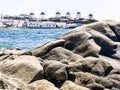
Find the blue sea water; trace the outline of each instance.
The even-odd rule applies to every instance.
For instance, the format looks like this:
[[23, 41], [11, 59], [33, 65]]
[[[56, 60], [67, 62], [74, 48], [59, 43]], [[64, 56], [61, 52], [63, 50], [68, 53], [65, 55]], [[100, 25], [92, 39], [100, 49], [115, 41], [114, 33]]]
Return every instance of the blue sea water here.
[[48, 41], [49, 41], [53, 40], [57, 38], [61, 35], [71, 30], [69, 29], [34, 29], [36, 30], [32, 29], [25, 29], [21, 30], [22, 29], [18, 30], [0, 30], [0, 48], [17, 48], [15, 47], [26, 50], [31, 49], [37, 46], [39, 46]]

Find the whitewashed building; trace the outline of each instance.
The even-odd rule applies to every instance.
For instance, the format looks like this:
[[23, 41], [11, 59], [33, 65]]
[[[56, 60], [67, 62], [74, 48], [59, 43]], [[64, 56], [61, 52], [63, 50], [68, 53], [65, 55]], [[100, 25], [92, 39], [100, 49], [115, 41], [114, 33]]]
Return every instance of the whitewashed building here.
[[41, 22], [40, 24], [42, 29], [43, 28], [56, 28], [57, 26], [55, 22], [47, 21], [45, 22]]
[[40, 23], [37, 21], [28, 21], [30, 22], [26, 22], [26, 28], [40, 28]]
[[89, 21], [90, 20], [94, 20], [93, 15], [90, 13], [88, 16]]
[[76, 19], [80, 19], [81, 18], [81, 14], [82, 13], [78, 12], [76, 14]]

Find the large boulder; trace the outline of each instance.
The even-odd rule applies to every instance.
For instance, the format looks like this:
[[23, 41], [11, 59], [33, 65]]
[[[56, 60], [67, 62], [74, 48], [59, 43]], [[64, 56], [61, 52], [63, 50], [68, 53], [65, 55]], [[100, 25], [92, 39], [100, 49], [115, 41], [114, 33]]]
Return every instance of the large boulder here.
[[110, 29], [115, 33], [116, 37], [118, 40], [119, 42], [120, 40], [120, 23], [116, 22], [118, 21], [110, 20], [106, 20], [105, 22], [109, 25]]
[[62, 64], [61, 62], [57, 61], [49, 60], [51, 61], [46, 61], [43, 65], [45, 75], [45, 79], [46, 78], [49, 80], [62, 81], [64, 81], [68, 79], [68, 74], [66, 69], [66, 65]]
[[115, 34], [111, 29], [108, 24], [104, 21], [100, 22], [94, 23], [93, 24], [89, 24], [83, 27], [93, 29], [101, 33], [109, 38], [114, 41], [118, 41]]
[[92, 37], [98, 46], [99, 45], [101, 47], [100, 54], [105, 55], [111, 57], [112, 55], [116, 53], [117, 45], [117, 44], [110, 39], [104, 35], [100, 33], [99, 32], [94, 30], [89, 29], [87, 30], [89, 34], [90, 33], [92, 36]]
[[92, 56], [97, 57], [98, 57], [98, 54], [100, 50], [100, 48], [95, 42], [92, 38], [91, 40], [92, 35], [91, 34], [87, 32], [85, 28], [80, 28], [80, 31], [78, 28], [70, 32], [65, 34], [66, 35], [61, 36], [60, 39], [65, 39], [64, 48], [69, 49], [67, 50], [72, 50], [73, 52], [83, 56], [84, 57]]
[[34, 48], [31, 50], [27, 51], [24, 53], [22, 54], [27, 55], [25, 54], [30, 55], [34, 55], [32, 56], [40, 57], [46, 54], [51, 50], [56, 47], [63, 46], [63, 45], [65, 41], [66, 40], [60, 39], [62, 40], [57, 40], [51, 41], [46, 43], [41, 46]]
[[55, 85], [50, 82], [44, 79], [41, 80], [39, 80], [27, 85], [24, 85], [22, 89], [23, 90], [60, 90], [58, 88], [54, 86]]
[[21, 79], [13, 78], [9, 77], [0, 73], [0, 90], [17, 90], [22, 88], [25, 84], [25, 83], [20, 80]]
[[88, 57], [91, 56], [95, 57], [99, 57], [99, 53], [98, 55], [99, 51], [100, 53], [101, 47], [97, 45], [93, 39], [88, 39], [88, 40], [75, 47], [74, 51], [73, 52], [78, 54], [84, 57]]
[[68, 67], [69, 72], [81, 72], [79, 71], [87, 72], [91, 72], [91, 70], [96, 64], [100, 59], [98, 58], [92, 57], [89, 57], [85, 58], [80, 60], [82, 61], [77, 61], [73, 63], [72, 63], [69, 65], [68, 65], [67, 69]]
[[91, 73], [94, 74], [101, 76], [106, 76], [110, 73], [113, 68], [109, 63], [102, 60], [98, 61], [94, 66], [93, 68], [92, 66]]
[[120, 86], [119, 74], [114, 75], [110, 75], [106, 77], [101, 77], [103, 76], [99, 77], [99, 76], [84, 72], [70, 72], [69, 76], [69, 80], [70, 78], [75, 84], [85, 86], [83, 87], [87, 87], [93, 90], [95, 89], [93, 88], [97, 88], [97, 90], [102, 90], [106, 88], [106, 89], [119, 88], [120, 88], [119, 86]]
[[61, 47], [57, 47], [53, 49], [51, 51], [45, 55], [41, 57], [42, 59], [51, 60], [61, 61], [65, 59], [69, 62], [73, 62], [81, 60], [83, 57], [74, 53], [73, 52]]
[[41, 63], [36, 57], [32, 56], [26, 56], [28, 55], [24, 56], [26, 55], [22, 56], [18, 56], [12, 57], [0, 62], [0, 72], [6, 75], [11, 76], [11, 77], [20, 79], [26, 83], [29, 83], [33, 81], [38, 79], [42, 79], [43, 77], [43, 66], [42, 68]]
[[75, 30], [67, 33], [61, 36], [60, 39], [64, 39], [65, 40], [64, 47], [65, 48], [69, 50], [73, 50], [78, 46], [82, 44], [82, 43], [87, 41], [92, 35], [87, 32], [83, 29], [84, 30], [78, 30], [80, 31]]

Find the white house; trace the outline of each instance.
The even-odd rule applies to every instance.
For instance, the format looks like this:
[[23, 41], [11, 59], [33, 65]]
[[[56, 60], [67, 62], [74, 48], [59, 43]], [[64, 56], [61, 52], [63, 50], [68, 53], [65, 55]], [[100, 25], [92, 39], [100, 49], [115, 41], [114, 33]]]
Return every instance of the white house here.
[[89, 21], [90, 20], [94, 20], [93, 15], [90, 13], [88, 16]]
[[37, 21], [28, 21], [30, 22], [26, 22], [26, 28], [40, 28], [40, 23]]
[[81, 14], [82, 13], [78, 12], [76, 14], [76, 19], [80, 19], [81, 18]]
[[69, 18], [70, 20], [71, 16], [70, 12], [67, 12], [66, 14], [66, 18]]
[[41, 22], [40, 26], [41, 24], [41, 28], [56, 28], [56, 26], [57, 26], [55, 22], [47, 21], [45, 22]]
[[61, 13], [60, 12], [56, 12], [56, 18], [60, 18], [61, 17]]

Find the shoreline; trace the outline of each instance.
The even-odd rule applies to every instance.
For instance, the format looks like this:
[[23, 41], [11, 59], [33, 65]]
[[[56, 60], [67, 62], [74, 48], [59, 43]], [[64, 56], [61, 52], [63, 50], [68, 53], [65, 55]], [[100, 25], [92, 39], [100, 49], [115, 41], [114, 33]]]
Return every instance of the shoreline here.
[[[29, 30], [33, 30], [46, 29], [72, 29], [70, 28], [0, 28], [0, 30], [27, 30], [25, 29]], [[73, 29], [74, 29], [74, 28], [73, 27]]]

